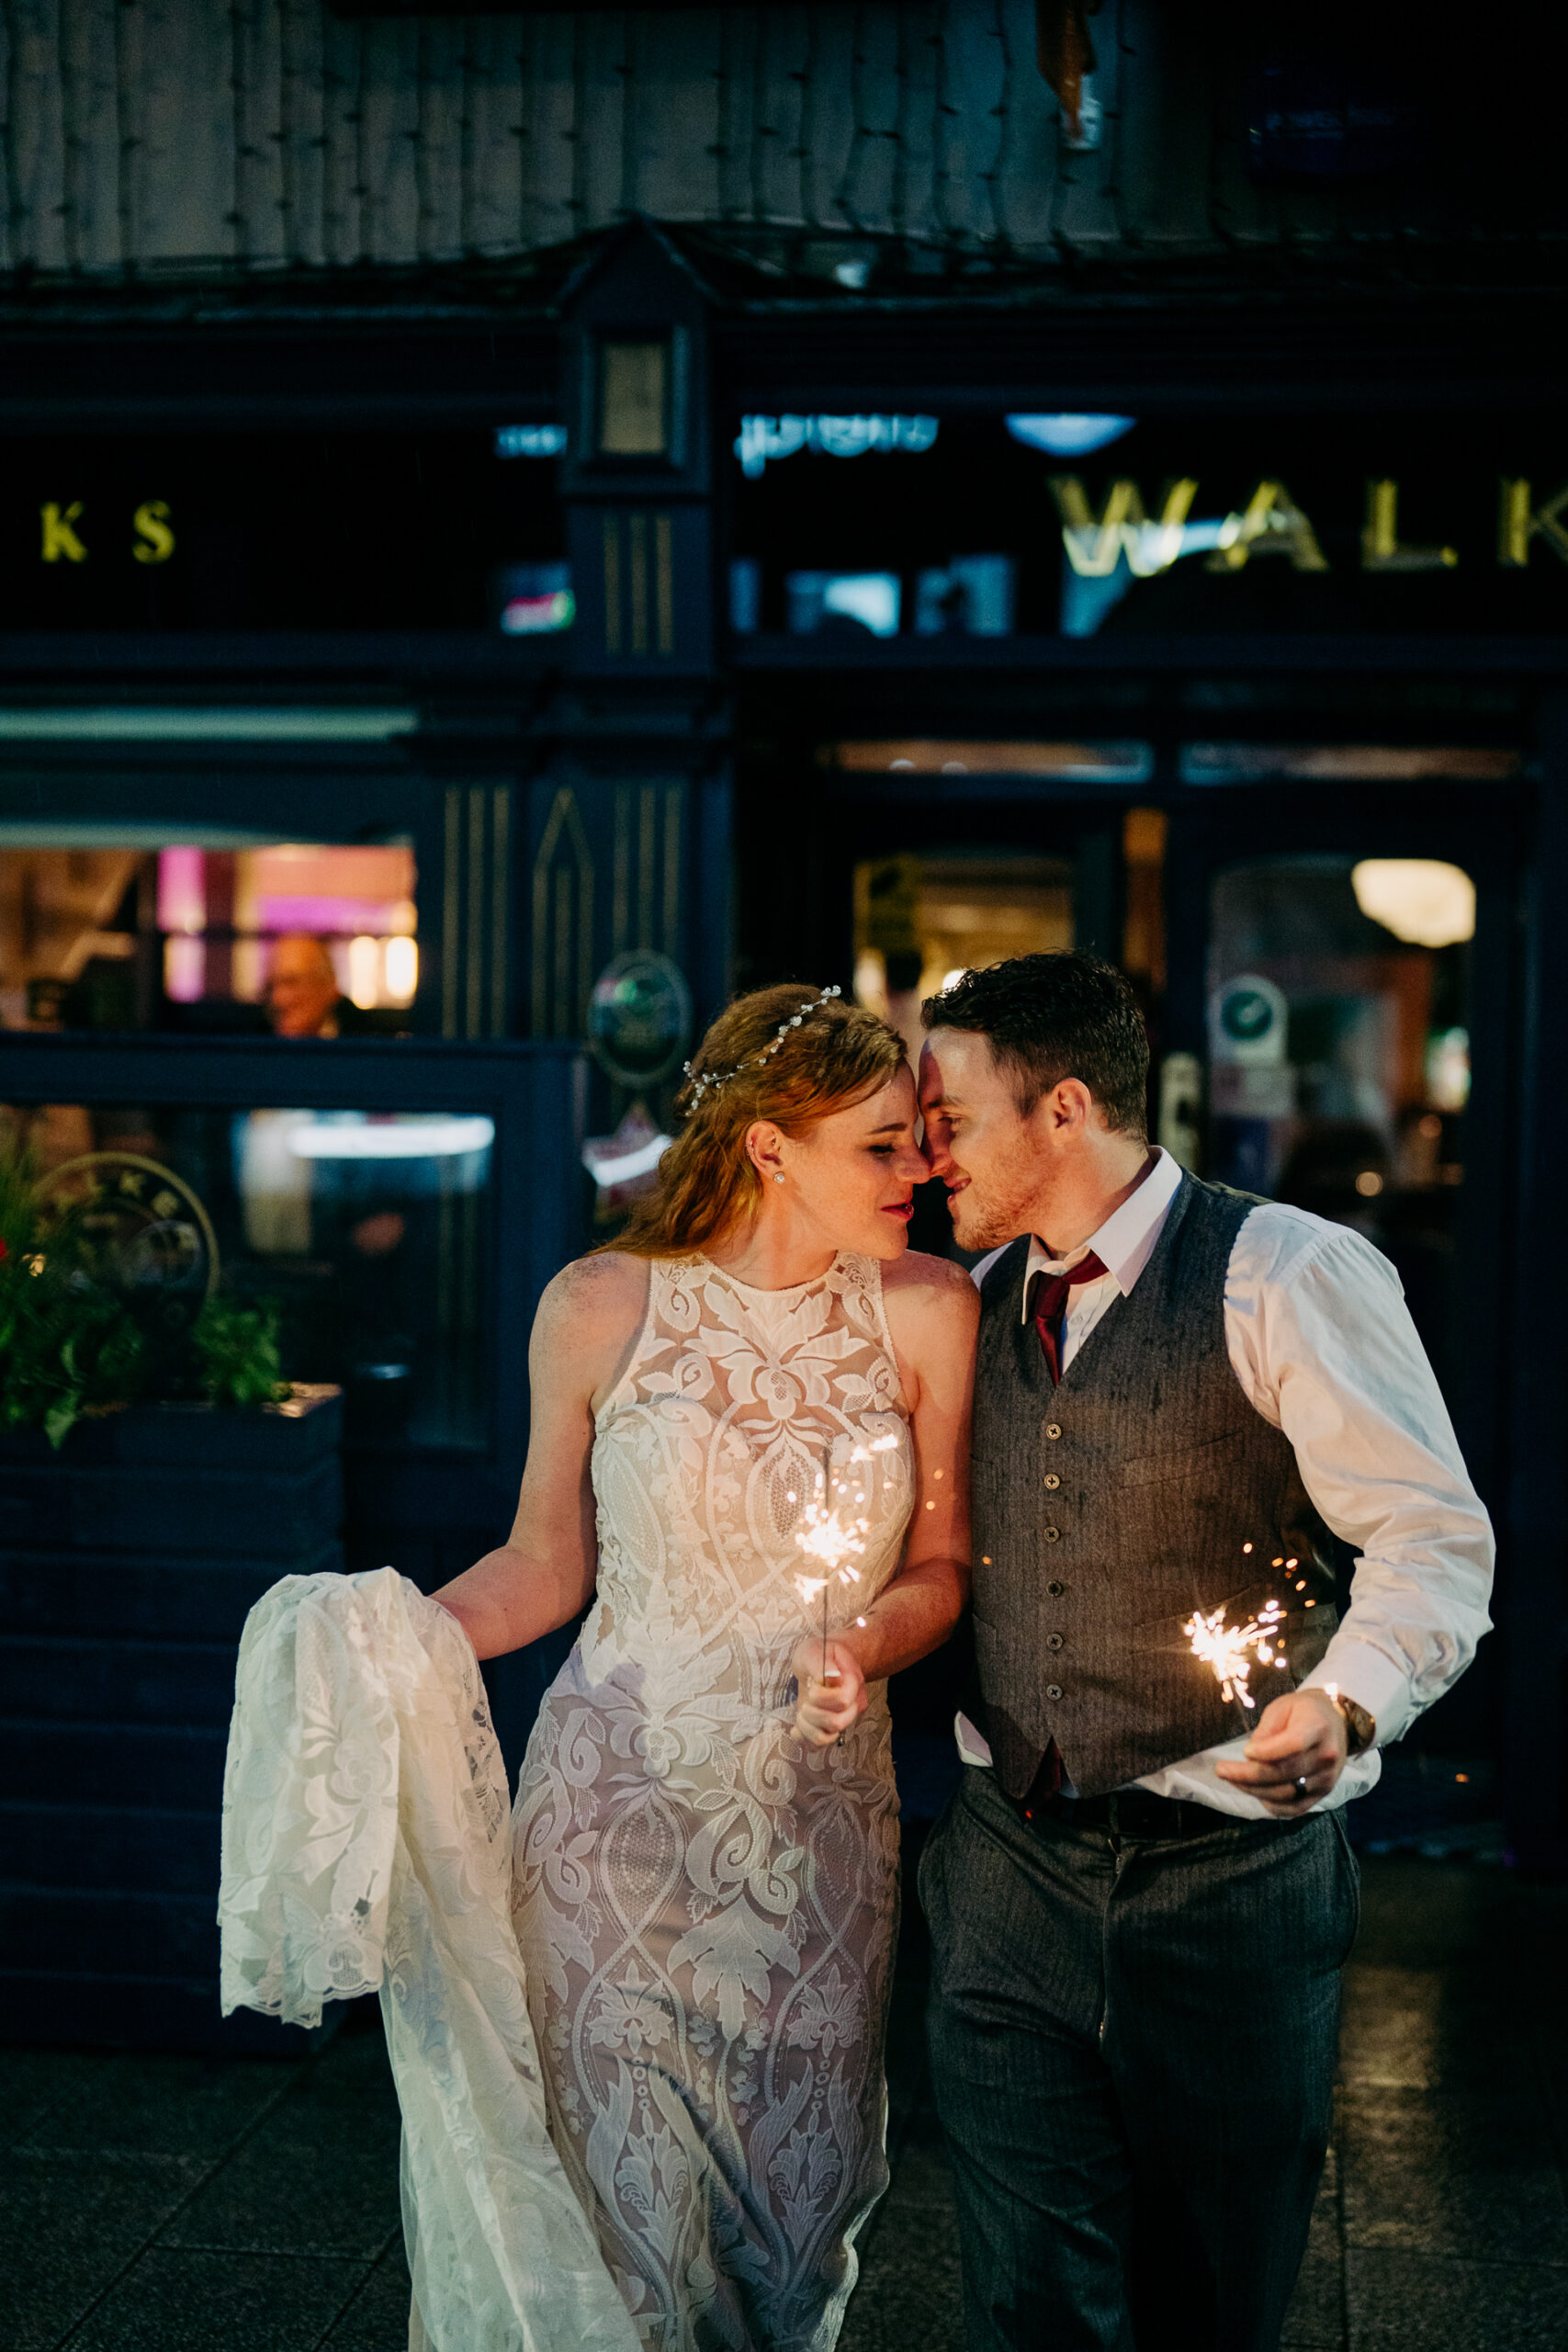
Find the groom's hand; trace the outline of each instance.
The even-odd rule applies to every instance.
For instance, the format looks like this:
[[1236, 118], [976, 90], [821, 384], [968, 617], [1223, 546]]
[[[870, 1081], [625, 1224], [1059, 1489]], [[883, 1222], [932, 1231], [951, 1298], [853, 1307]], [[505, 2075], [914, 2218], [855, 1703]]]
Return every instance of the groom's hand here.
[[[1221, 1760], [1215, 1768], [1218, 1775], [1260, 1799], [1270, 1812], [1282, 1818], [1297, 1817], [1333, 1789], [1343, 1769], [1348, 1752], [1348, 1730], [1344, 1716], [1324, 1690], [1310, 1687], [1278, 1698], [1265, 1709], [1241, 1761]], [[1296, 1784], [1304, 1780], [1304, 1791]]]

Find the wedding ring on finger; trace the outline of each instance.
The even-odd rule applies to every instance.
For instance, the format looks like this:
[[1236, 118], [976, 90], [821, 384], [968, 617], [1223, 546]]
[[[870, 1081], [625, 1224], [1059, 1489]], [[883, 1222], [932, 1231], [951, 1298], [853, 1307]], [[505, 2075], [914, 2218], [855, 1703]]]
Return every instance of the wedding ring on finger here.
[[1308, 1793], [1308, 1781], [1305, 1775], [1296, 1777], [1292, 1784], [1293, 1792], [1297, 1801], [1304, 1801]]

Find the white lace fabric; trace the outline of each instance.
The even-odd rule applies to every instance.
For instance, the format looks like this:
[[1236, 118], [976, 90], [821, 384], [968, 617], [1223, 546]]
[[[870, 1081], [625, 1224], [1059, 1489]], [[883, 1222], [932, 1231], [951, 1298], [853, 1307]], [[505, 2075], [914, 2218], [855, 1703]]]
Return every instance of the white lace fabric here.
[[368, 1575], [285, 1577], [251, 1611], [242, 1641], [225, 1779], [220, 1920], [222, 2013], [244, 2005], [307, 2028], [320, 2023], [323, 2001], [378, 1990], [403, 2120], [402, 2183], [405, 2232], [419, 2313], [436, 2352], [637, 2352], [637, 2335], [551, 2142], [525, 1973], [508, 1912], [511, 1873], [506, 1781], [472, 1647], [454, 1619], [389, 1567]]
[[792, 1652], [822, 1616], [799, 1593], [801, 1517], [825, 1465], [860, 1458], [866, 1539], [856, 1585], [829, 1587], [830, 1623], [851, 1623], [896, 1571], [912, 1503], [911, 1447], [875, 1261], [842, 1255], [821, 1280], [777, 1293], [743, 1286], [703, 1259], [653, 1263], [645, 1323], [627, 1369], [598, 1415], [592, 1463], [600, 1543], [597, 1598], [574, 1652], [544, 1702], [521, 1776], [515, 1816], [514, 1910], [557, 2143], [649, 2352], [828, 2352], [857, 2271], [852, 2242], [886, 2182], [883, 2046], [897, 1899], [897, 1828], [885, 1685], [840, 1747], [809, 1747], [793, 1731]]
[[592, 1456], [600, 1553], [597, 1600], [530, 1740], [509, 1841], [505, 1777], [471, 1645], [454, 1619], [395, 1573], [284, 1578], [252, 1611], [242, 1641], [224, 1790], [221, 2002], [315, 2026], [324, 2001], [378, 1990], [403, 2118], [402, 2205], [416, 2305], [410, 2342], [449, 2352], [829, 2352], [857, 2270], [853, 2241], [886, 2182], [883, 2049], [897, 1904], [897, 1827], [885, 1688], [841, 1745], [818, 1750], [795, 1735], [792, 1652], [822, 1618], [799, 1594], [801, 1518], [826, 1464], [854, 1457], [865, 1528], [857, 1585], [830, 1588], [830, 1623], [852, 1621], [896, 1571], [912, 1502], [911, 1448], [875, 1262], [844, 1256], [819, 1281], [776, 1294], [747, 1289], [703, 1260], [652, 1265], [648, 1315], [626, 1372], [598, 1417]]

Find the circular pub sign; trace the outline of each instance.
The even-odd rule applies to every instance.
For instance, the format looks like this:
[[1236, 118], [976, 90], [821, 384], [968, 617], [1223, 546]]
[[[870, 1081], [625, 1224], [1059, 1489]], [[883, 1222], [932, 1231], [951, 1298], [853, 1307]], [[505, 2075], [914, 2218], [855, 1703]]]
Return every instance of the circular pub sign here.
[[1211, 1005], [1212, 1044], [1215, 1060], [1244, 1065], [1278, 1065], [1285, 1059], [1288, 1021], [1288, 1001], [1274, 981], [1258, 975], [1243, 975], [1227, 981], [1218, 991]]
[[79, 1156], [61, 1165], [46, 1177], [39, 1190], [51, 1202], [73, 1207], [91, 1274], [105, 1286], [130, 1299], [137, 1298], [191, 1313], [216, 1289], [220, 1268], [217, 1243], [206, 1209], [193, 1190], [173, 1170], [141, 1155], [108, 1150]]
[[651, 950], [634, 950], [615, 957], [594, 984], [588, 1006], [587, 1034], [590, 1049], [607, 1075], [625, 1086], [639, 1088], [655, 1084], [674, 1071], [686, 1050], [691, 1032], [692, 999], [683, 973], [670, 957]]

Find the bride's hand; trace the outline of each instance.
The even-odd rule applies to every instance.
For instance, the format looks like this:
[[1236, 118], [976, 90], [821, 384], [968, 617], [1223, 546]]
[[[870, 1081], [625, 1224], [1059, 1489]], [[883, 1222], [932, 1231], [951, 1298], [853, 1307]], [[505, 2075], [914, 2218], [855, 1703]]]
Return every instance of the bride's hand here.
[[865, 1678], [852, 1650], [844, 1642], [829, 1640], [826, 1646], [826, 1679], [824, 1676], [824, 1646], [820, 1637], [807, 1637], [798, 1643], [792, 1663], [799, 1691], [795, 1728], [805, 1740], [818, 1747], [829, 1747], [852, 1727], [868, 1705]]

